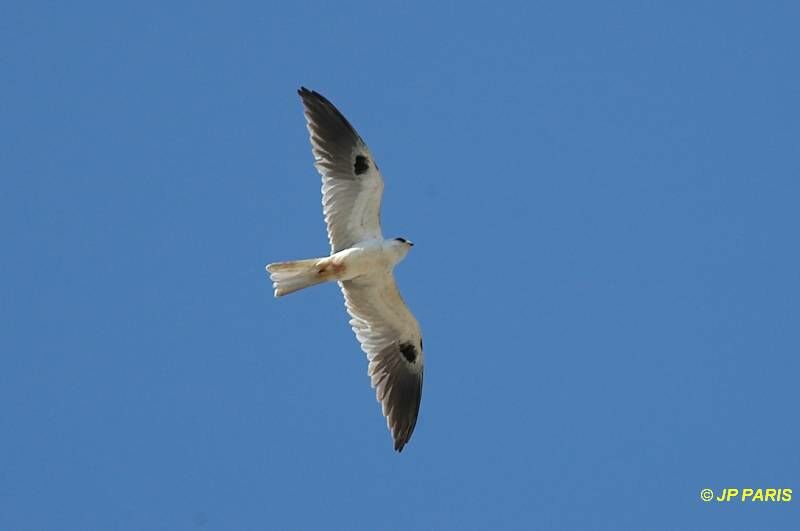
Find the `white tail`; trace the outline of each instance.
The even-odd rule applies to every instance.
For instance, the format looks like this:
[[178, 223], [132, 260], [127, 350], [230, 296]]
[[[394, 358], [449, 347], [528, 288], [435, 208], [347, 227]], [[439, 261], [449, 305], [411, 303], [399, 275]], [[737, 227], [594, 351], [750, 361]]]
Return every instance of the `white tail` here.
[[319, 258], [275, 263], [267, 265], [266, 269], [270, 274], [270, 278], [273, 282], [275, 298], [336, 278], [326, 266], [328, 262], [328, 258]]

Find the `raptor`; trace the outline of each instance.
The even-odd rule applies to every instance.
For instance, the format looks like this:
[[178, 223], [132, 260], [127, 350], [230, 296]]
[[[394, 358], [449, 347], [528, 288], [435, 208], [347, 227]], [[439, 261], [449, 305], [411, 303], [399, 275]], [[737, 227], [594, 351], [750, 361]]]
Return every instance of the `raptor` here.
[[275, 297], [280, 297], [308, 287], [326, 282], [337, 282], [343, 294], [353, 331], [369, 361], [368, 372], [393, 439], [395, 451], [402, 451], [414, 431], [421, 401], [424, 359], [422, 337], [419, 324], [402, 299], [393, 276], [393, 269], [406, 255], [414, 244], [403, 238], [383, 239], [380, 223], [380, 209], [384, 180], [367, 145], [348, 121], [331, 102], [317, 92], [301, 87], [298, 92], [303, 104], [316, 167], [322, 177], [322, 203], [331, 250], [329, 256], [268, 264], [266, 268], [273, 283]]

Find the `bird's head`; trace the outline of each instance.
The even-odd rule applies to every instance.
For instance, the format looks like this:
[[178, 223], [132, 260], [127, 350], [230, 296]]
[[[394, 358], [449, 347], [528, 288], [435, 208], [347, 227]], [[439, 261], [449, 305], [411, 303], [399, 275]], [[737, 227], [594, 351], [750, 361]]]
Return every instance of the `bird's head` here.
[[396, 251], [398, 255], [398, 261], [403, 259], [408, 252], [414, 244], [404, 238], [397, 237], [392, 240], [392, 246]]

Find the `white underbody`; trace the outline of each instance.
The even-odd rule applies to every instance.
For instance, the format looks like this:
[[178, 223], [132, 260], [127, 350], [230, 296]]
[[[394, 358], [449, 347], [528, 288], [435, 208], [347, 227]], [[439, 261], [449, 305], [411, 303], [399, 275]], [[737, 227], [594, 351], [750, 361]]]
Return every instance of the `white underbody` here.
[[372, 239], [357, 243], [351, 247], [333, 254], [328, 258], [337, 271], [336, 280], [343, 281], [372, 273], [385, 272], [390, 272], [398, 262], [404, 258], [409, 249], [408, 245], [393, 239], [387, 240]]

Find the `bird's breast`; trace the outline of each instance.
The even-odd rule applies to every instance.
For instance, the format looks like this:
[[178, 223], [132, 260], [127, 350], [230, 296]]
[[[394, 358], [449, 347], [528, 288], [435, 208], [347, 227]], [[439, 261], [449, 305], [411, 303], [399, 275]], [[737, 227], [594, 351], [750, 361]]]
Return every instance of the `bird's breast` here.
[[376, 242], [364, 242], [347, 249], [338, 252], [331, 256], [332, 262], [341, 268], [342, 273], [339, 280], [349, 280], [364, 275], [376, 272], [390, 270], [394, 264], [392, 253], [382, 245]]

